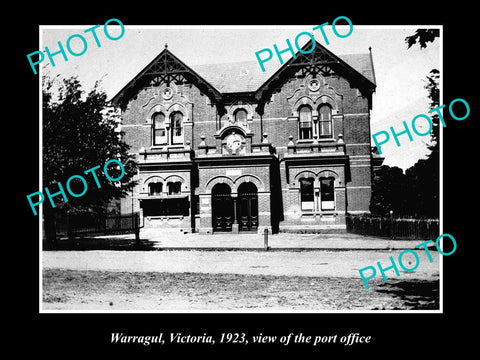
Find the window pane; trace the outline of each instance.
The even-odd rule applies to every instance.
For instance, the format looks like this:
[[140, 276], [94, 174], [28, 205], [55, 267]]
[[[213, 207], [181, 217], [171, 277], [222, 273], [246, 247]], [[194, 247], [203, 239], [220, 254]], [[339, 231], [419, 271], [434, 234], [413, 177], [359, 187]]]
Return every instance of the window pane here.
[[154, 128], [157, 129], [164, 128], [164, 122], [165, 118], [163, 114], [159, 113], [158, 113], [154, 115]]
[[320, 135], [323, 136], [328, 136], [332, 134], [331, 127], [331, 122], [329, 121], [323, 121], [321, 122], [320, 123]]
[[309, 178], [307, 179], [300, 179], [300, 185], [301, 209], [304, 210], [313, 210], [314, 206], [314, 194], [313, 179]]
[[143, 212], [144, 216], [189, 216], [190, 203], [187, 197], [183, 198], [169, 199], [151, 199], [147, 201], [143, 201], [142, 204]]
[[164, 215], [177, 216], [181, 215], [184, 216], [188, 216], [189, 214], [189, 210], [190, 204], [187, 197], [184, 198], [174, 199], [167, 199], [163, 200], [163, 213]]
[[183, 115], [182, 114], [177, 112], [173, 116], [172, 123], [172, 127], [175, 129], [180, 129], [180, 131], [182, 127], [182, 123]]
[[238, 123], [245, 124], [247, 119], [247, 112], [243, 109], [239, 109], [235, 114], [235, 122]]
[[299, 125], [300, 131], [299, 138], [302, 139], [311, 139], [312, 137], [312, 115], [311, 110], [310, 108], [306, 106], [302, 106], [299, 111]]
[[331, 109], [328, 105], [324, 105], [320, 107], [319, 112], [320, 120], [319, 124], [319, 128], [320, 136], [331, 136], [332, 134], [332, 126], [331, 113]]
[[150, 183], [149, 186], [149, 195], [152, 196], [157, 196], [161, 194], [162, 190], [163, 183]]
[[168, 194], [171, 195], [177, 195], [181, 193], [181, 182], [170, 182], [166, 185], [168, 185]]
[[182, 143], [183, 141], [182, 125], [183, 119], [183, 115], [179, 112], [177, 112], [171, 115], [171, 124], [172, 130], [171, 128], [172, 133], [171, 135], [172, 139], [172, 143]]
[[321, 188], [321, 206], [322, 210], [332, 210], [335, 208], [334, 201], [334, 179], [329, 178], [327, 179], [322, 179], [320, 180]]
[[306, 106], [302, 106], [300, 109], [300, 122], [310, 122], [311, 124], [311, 110], [310, 108]]
[[158, 130], [154, 130], [154, 143], [155, 145], [162, 144], [166, 142], [166, 134], [165, 129], [160, 129]]
[[158, 113], [154, 115], [153, 120], [153, 137], [154, 145], [165, 144], [167, 139], [166, 138], [165, 121], [165, 117], [162, 113]]
[[319, 111], [320, 115], [320, 120], [322, 121], [326, 121], [331, 120], [331, 108], [328, 106], [326, 105], [322, 105], [324, 106], [321, 106]]

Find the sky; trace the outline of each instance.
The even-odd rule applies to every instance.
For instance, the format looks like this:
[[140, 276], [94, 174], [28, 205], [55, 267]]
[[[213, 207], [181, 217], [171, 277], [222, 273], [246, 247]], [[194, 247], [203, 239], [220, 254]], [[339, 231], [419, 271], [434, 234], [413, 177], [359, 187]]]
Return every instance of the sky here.
[[[65, 78], [76, 75], [87, 92], [97, 80], [101, 80], [102, 87], [110, 99], [120, 90], [168, 45], [168, 49], [187, 65], [194, 65], [246, 61], [256, 61], [255, 52], [265, 48], [273, 49], [273, 43], [280, 49], [285, 48], [287, 37], [293, 45], [296, 35], [301, 32], [312, 32], [317, 42], [339, 56], [343, 54], [368, 53], [371, 46], [377, 86], [373, 99], [373, 108], [371, 112], [371, 134], [392, 127], [399, 132], [403, 130], [403, 121], [410, 125], [413, 117], [419, 114], [428, 114], [429, 104], [424, 82], [431, 69], [439, 69], [442, 74], [441, 37], [421, 50], [418, 44], [407, 50], [405, 37], [413, 34], [420, 26], [353, 26], [352, 34], [345, 38], [336, 37], [329, 26], [324, 28], [329, 41], [328, 46], [318, 30], [311, 29], [318, 25], [273, 26], [138, 26], [125, 24], [124, 36], [115, 41], [106, 38], [101, 25], [96, 31], [101, 47], [97, 46], [91, 34], [85, 34], [88, 48], [82, 56], [74, 57], [67, 52], [69, 59], [66, 63], [61, 55], [54, 56], [55, 67], [46, 59], [42, 65], [40, 74], [45, 73], [52, 77], [58, 75]], [[418, 137], [412, 132], [414, 141], [410, 142], [406, 135], [400, 136], [401, 147], [397, 147], [392, 137], [390, 142], [382, 146], [382, 154], [385, 158], [384, 165], [397, 166], [405, 170], [428, 153], [427, 146], [430, 136]], [[48, 46], [52, 53], [58, 49], [58, 40], [64, 45], [69, 36], [80, 33], [94, 25], [81, 26], [41, 26], [39, 50]], [[266, 71], [272, 74], [281, 66], [276, 56], [265, 64]], [[112, 24], [107, 28], [112, 37], [120, 36], [120, 28]], [[71, 42], [72, 51], [81, 52], [83, 47], [77, 38]], [[336, 25], [339, 34], [348, 34], [348, 26]], [[304, 45], [308, 40], [308, 36], [301, 36], [299, 46]], [[292, 56], [286, 52], [283, 57], [286, 62]]]

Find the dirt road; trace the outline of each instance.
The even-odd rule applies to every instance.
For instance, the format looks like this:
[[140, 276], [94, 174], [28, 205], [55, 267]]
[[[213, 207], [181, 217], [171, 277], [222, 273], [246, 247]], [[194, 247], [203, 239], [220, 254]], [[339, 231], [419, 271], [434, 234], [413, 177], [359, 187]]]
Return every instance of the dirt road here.
[[[180, 251], [47, 251], [42, 253], [43, 267], [47, 269], [57, 268], [62, 269], [137, 272], [196, 273], [229, 274], [302, 276], [326, 276], [359, 278], [358, 270], [367, 266], [375, 265], [378, 260], [385, 268], [391, 265], [389, 258], [391, 256], [397, 261], [400, 250], [386, 251], [274, 251], [270, 252], [254, 251], [214, 251], [182, 250]], [[407, 272], [399, 268], [402, 280], [411, 279], [437, 279], [439, 274], [439, 264], [440, 258], [438, 252], [431, 251], [433, 262], [429, 262], [425, 252], [419, 249], [418, 253], [420, 261], [418, 268], [412, 272]], [[415, 259], [409, 253], [402, 258], [406, 266], [413, 267]], [[391, 274], [392, 278], [397, 278], [393, 270], [389, 270], [386, 274]]]

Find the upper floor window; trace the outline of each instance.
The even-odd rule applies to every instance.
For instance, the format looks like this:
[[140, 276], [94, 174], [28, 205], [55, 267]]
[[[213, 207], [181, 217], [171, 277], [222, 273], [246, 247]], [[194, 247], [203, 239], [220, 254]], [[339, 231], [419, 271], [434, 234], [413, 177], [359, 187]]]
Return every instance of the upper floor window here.
[[319, 137], [332, 137], [332, 124], [331, 107], [328, 105], [322, 105], [319, 109]]
[[171, 144], [183, 144], [183, 117], [182, 113], [178, 112], [174, 112], [171, 116]]
[[308, 106], [302, 106], [299, 110], [299, 139], [312, 139], [312, 111], [310, 107]]
[[167, 131], [165, 122], [165, 118], [164, 114], [160, 113], [157, 113], [153, 115], [153, 145], [159, 145], [166, 144], [167, 142]]
[[163, 113], [155, 113], [152, 118], [153, 140], [153, 145], [183, 144], [184, 139], [183, 130], [183, 114], [180, 112], [175, 112], [170, 115], [168, 121]]
[[247, 111], [243, 109], [238, 109], [235, 113], [234, 115], [236, 124], [246, 125], [247, 123]]

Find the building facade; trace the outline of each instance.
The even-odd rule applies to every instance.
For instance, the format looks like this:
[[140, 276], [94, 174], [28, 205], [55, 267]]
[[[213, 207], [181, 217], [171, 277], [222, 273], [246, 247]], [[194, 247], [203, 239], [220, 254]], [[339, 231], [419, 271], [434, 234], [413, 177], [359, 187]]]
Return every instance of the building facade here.
[[[140, 212], [145, 227], [203, 233], [230, 232], [297, 231], [346, 231], [345, 217], [347, 213], [369, 213], [373, 167], [381, 164], [382, 159], [372, 152], [370, 141], [370, 111], [372, 107], [372, 95], [376, 87], [371, 53], [337, 56], [318, 44], [310, 54], [298, 53], [274, 73], [262, 72], [257, 62], [246, 62], [189, 66], [176, 57], [167, 47], [111, 100], [121, 108], [124, 139], [129, 144], [138, 164], [137, 185], [130, 196], [121, 201], [121, 213]], [[303, 49], [312, 49], [308, 42]]]

